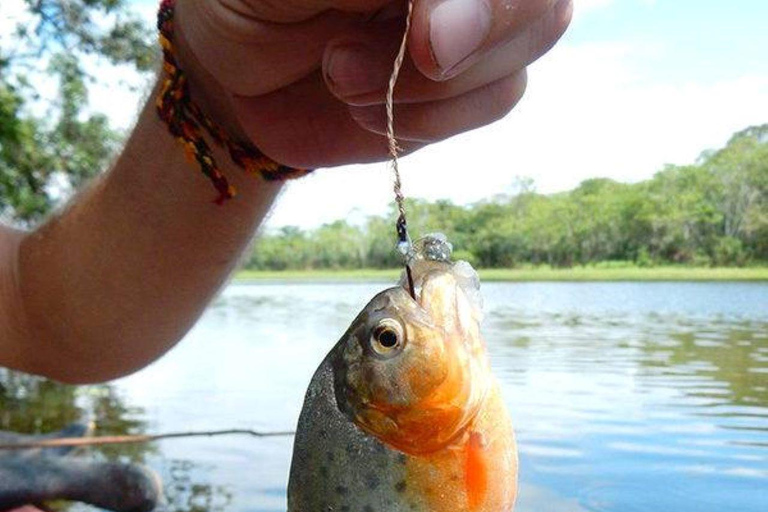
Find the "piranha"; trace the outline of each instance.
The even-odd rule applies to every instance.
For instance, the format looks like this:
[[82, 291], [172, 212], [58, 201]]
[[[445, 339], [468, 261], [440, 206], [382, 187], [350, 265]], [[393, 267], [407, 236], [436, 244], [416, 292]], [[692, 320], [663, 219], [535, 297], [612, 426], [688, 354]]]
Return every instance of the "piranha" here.
[[435, 260], [422, 256], [411, 263], [415, 299], [410, 295], [405, 283], [377, 294], [355, 319], [318, 368], [308, 388], [297, 429], [288, 490], [288, 512], [507, 512], [513, 509], [517, 488], [517, 453], [512, 426], [497, 383], [492, 374], [480, 328], [482, 316], [477, 275], [468, 263]]

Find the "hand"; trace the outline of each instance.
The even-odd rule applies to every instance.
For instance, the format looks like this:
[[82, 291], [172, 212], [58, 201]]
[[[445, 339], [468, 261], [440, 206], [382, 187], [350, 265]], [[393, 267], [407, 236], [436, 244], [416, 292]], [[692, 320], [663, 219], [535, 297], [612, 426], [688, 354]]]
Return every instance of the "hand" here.
[[[193, 95], [211, 116], [233, 132], [247, 138], [274, 160], [290, 166], [312, 168], [387, 159], [384, 99], [394, 59], [403, 34], [406, 3], [377, 0], [178, 0], [176, 15], [177, 46], [182, 66], [190, 76]], [[507, 114], [522, 96], [526, 83], [525, 67], [546, 52], [564, 32], [570, 20], [573, 0], [415, 0], [412, 26], [408, 44], [409, 53], [396, 88], [396, 136], [406, 153], [459, 133], [493, 122]]]

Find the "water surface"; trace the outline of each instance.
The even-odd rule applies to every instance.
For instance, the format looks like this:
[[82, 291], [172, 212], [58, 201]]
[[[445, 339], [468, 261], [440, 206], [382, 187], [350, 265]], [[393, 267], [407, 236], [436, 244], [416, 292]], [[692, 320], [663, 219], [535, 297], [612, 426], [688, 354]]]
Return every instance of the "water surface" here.
[[[763, 512], [768, 510], [768, 283], [490, 283], [483, 286], [486, 309], [485, 332], [493, 365], [502, 385], [517, 430], [521, 463], [518, 512], [571, 512], [588, 511]], [[232, 284], [220, 296], [185, 340], [164, 358], [143, 371], [108, 386], [75, 389], [7, 374], [0, 381], [0, 427], [32, 431], [54, 428], [83, 415], [95, 417], [104, 433], [230, 428], [281, 430], [294, 428], [306, 387], [316, 366], [368, 300], [384, 286], [380, 283], [304, 284]], [[142, 460], [162, 473], [168, 487], [167, 511], [217, 510], [232, 512], [283, 511], [292, 439], [225, 438], [163, 441], [146, 450], [140, 447], [105, 450], [99, 456]]]

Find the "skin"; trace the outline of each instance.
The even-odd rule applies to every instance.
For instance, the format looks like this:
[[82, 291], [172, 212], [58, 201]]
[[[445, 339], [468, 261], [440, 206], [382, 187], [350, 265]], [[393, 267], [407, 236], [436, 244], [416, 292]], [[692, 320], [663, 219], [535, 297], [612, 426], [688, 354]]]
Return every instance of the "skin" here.
[[[511, 423], [496, 382], [491, 374], [477, 315], [449, 269], [437, 269], [425, 274], [417, 303], [400, 287], [386, 290], [371, 300], [321, 365], [309, 387], [298, 426], [288, 491], [289, 512], [320, 510], [366, 510], [452, 512], [502, 512], [512, 510], [517, 488], [517, 455]], [[394, 348], [382, 347], [379, 338], [382, 327], [392, 326], [400, 339]]]
[[[278, 195], [281, 185], [246, 177], [221, 154], [217, 157], [240, 195], [223, 207], [212, 205], [213, 191], [157, 118], [150, 97], [123, 151], [110, 170], [81, 191], [69, 205], [36, 229], [25, 233], [0, 226], [0, 365], [72, 383], [100, 382], [136, 371], [166, 352], [188, 331], [231, 272]], [[275, 160], [288, 165], [313, 168], [386, 159], [383, 98], [394, 52], [402, 30], [402, 4], [379, 0], [178, 0], [176, 20], [178, 58], [189, 76], [192, 95], [204, 111], [236, 137], [249, 140]], [[548, 50], [565, 30], [571, 15], [571, 0], [481, 0], [492, 15], [488, 31], [476, 50], [448, 70], [441, 67], [430, 44], [430, 17], [442, 0], [418, 0], [415, 9], [407, 61], [398, 84], [396, 129], [404, 150], [413, 151], [428, 144], [497, 120], [516, 104], [525, 89], [525, 67]]]

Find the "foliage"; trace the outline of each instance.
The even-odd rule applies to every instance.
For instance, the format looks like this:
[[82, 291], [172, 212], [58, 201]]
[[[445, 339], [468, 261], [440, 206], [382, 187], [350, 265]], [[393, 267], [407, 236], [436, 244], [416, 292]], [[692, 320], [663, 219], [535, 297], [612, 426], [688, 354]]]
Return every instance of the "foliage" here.
[[[86, 113], [88, 102], [88, 82], [96, 79], [87, 72], [87, 67], [101, 67], [103, 63], [128, 65], [140, 71], [148, 71], [155, 60], [151, 33], [128, 9], [127, 0], [23, 0], [25, 12], [11, 39], [12, 44], [0, 47], [0, 216], [28, 225], [39, 219], [84, 181], [106, 167], [117, 149], [121, 135], [111, 128], [103, 115]], [[55, 96], [47, 98], [39, 93], [51, 78], [56, 87]]]
[[[417, 235], [437, 231], [445, 232], [457, 250], [456, 255], [484, 268], [511, 268], [529, 264], [544, 264], [556, 267], [569, 267], [607, 261], [629, 261], [644, 267], [666, 264], [736, 266], [768, 262], [768, 124], [749, 128], [734, 135], [724, 148], [703, 154], [695, 165], [666, 167], [649, 180], [634, 184], [625, 184], [606, 179], [588, 179], [570, 192], [551, 195], [537, 194], [530, 181], [522, 182], [515, 194], [463, 207], [444, 200], [434, 202], [412, 199], [407, 204], [411, 233]], [[341, 220], [308, 232], [290, 226], [260, 239], [245, 266], [251, 270], [394, 268], [400, 263], [394, 248], [394, 206], [388, 216], [370, 218], [360, 226], [353, 226]]]

